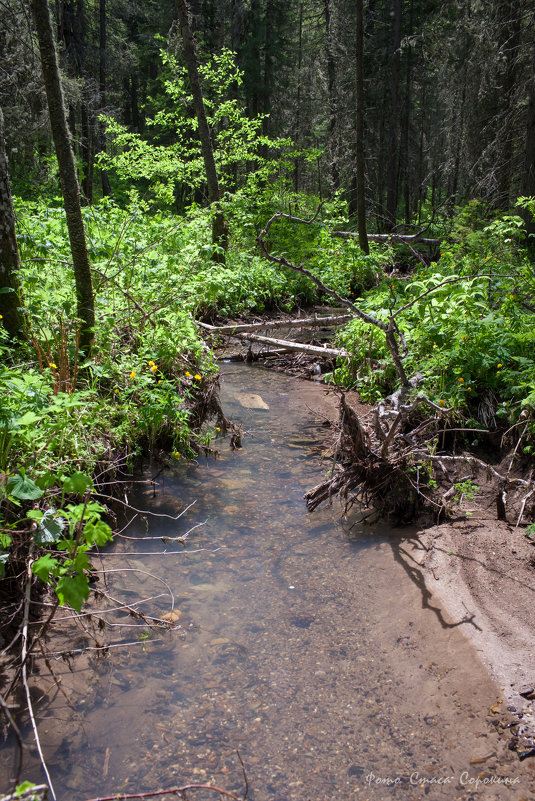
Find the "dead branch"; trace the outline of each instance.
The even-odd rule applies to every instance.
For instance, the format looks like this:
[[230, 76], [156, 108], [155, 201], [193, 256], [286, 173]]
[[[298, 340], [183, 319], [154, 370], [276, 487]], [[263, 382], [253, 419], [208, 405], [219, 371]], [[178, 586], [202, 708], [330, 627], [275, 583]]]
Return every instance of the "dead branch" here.
[[243, 332], [253, 332], [259, 330], [285, 328], [318, 327], [329, 326], [348, 321], [351, 317], [349, 314], [321, 317], [314, 315], [314, 317], [283, 320], [273, 320], [262, 322], [239, 324], [229, 324], [221, 326], [216, 326], [201, 322], [195, 323], [200, 327], [212, 333], [219, 334], [228, 334], [232, 335]]
[[56, 797], [53, 785], [43, 753], [33, 709], [33, 705], [27, 680], [28, 633], [28, 625], [31, 589], [33, 576], [31, 569], [32, 561], [31, 554], [27, 564], [27, 578], [25, 596], [24, 615], [22, 633], [22, 681], [25, 693], [27, 707], [30, 718], [35, 741], [40, 761], [44, 771], [52, 797], [56, 801]]
[[88, 801], [127, 801], [131, 799], [141, 799], [167, 795], [177, 795], [184, 799], [186, 791], [195, 790], [206, 790], [218, 793], [222, 796], [233, 799], [236, 801], [244, 801], [246, 796], [239, 797], [233, 793], [224, 790], [214, 785], [208, 784], [187, 784], [189, 785], [177, 786], [172, 788], [140, 793], [118, 793], [108, 796], [103, 796], [91, 799]]
[[348, 358], [348, 352], [343, 349], [336, 349], [293, 342], [286, 340], [280, 340], [251, 333], [236, 333], [232, 335], [241, 340], [250, 341], [273, 346], [284, 350], [298, 352], [320, 356], [327, 356], [333, 358], [341, 357]]
[[343, 297], [338, 293], [324, 284], [319, 277], [301, 265], [296, 265], [288, 261], [285, 257], [272, 255], [267, 248], [265, 240], [274, 221], [280, 218], [284, 218], [306, 224], [310, 224], [314, 218], [309, 221], [304, 221], [282, 212], [276, 212], [268, 221], [265, 227], [260, 233], [257, 238], [257, 242], [264, 256], [271, 262], [301, 274], [307, 277], [320, 288], [323, 292], [351, 310], [359, 318], [371, 325], [375, 325], [385, 332], [388, 330], [388, 324], [362, 311], [348, 299]]
[[[92, 572], [98, 573], [102, 572], [106, 575], [118, 572], [134, 572], [149, 576], [150, 577], [161, 583], [166, 587], [171, 599], [172, 608], [174, 608], [175, 602], [175, 598], [172, 590], [169, 584], [163, 579], [161, 577], [147, 571], [137, 568], [124, 568], [118, 569], [95, 570]], [[151, 555], [153, 554], [147, 553], [143, 555]], [[110, 556], [114, 556], [114, 554], [106, 554]], [[130, 556], [134, 554], [126, 554]]]
[[533, 487], [523, 498], [519, 514], [515, 528], [519, 526], [522, 520], [526, 504], [529, 499], [535, 492], [535, 487]]
[[[135, 607], [142, 603], [146, 603], [150, 601], [156, 600], [167, 595], [167, 593], [163, 593], [136, 601], [131, 604], [125, 604], [113, 598], [102, 589], [94, 590], [95, 597], [102, 596], [116, 603], [116, 606], [110, 608], [98, 610], [98, 616], [114, 612], [125, 610], [144, 619], [144, 614], [138, 611]], [[94, 611], [88, 611], [55, 618], [55, 622], [78, 620], [81, 618], [95, 615]]]
[[[0, 694], [0, 705], [3, 710], [7, 720], [14, 732], [17, 744], [17, 763], [13, 785], [15, 788], [19, 783], [22, 764], [24, 746], [21, 733], [12, 714], [9, 706]], [[9, 796], [9, 798], [13, 798], [16, 796]]]
[[236, 753], [241, 764], [244, 781], [244, 790], [243, 801], [246, 801], [248, 794], [249, 789], [248, 780], [246, 772], [245, 765], [240, 753], [237, 749]]
[[177, 542], [183, 545], [186, 545], [186, 540], [193, 531], [205, 525], [207, 520], [196, 524], [183, 534], [175, 537], [170, 537], [165, 535], [142, 537], [133, 537], [125, 535], [118, 531], [114, 536], [123, 539], [136, 542], [145, 541], [159, 541], [164, 543], [171, 542]]
[[[98, 554], [100, 558], [115, 558], [135, 556], [155, 556], [184, 555], [195, 554], [203, 552], [215, 553], [220, 550], [220, 546], [216, 548], [202, 548], [186, 550], [170, 551], [135, 552], [126, 551], [114, 553], [110, 552], [102, 553]], [[162, 540], [173, 541], [171, 538], [164, 538]], [[96, 570], [92, 572], [101, 572]], [[101, 571], [105, 573], [110, 571]], [[175, 538], [178, 540], [181, 538]]]
[[116, 497], [97, 492], [93, 492], [93, 496], [101, 498], [113, 502], [117, 502], [129, 509], [140, 514], [155, 517], [161, 517], [175, 521], [179, 519], [194, 505], [196, 501], [194, 501], [178, 514], [175, 516], [162, 513], [158, 513], [147, 510], [140, 510], [130, 505], [127, 501], [123, 501]]
[[38, 798], [44, 801], [47, 797], [49, 788], [45, 785], [35, 785], [26, 790], [5, 796], [4, 795], [0, 797], [0, 801], [34, 801]]
[[347, 298], [343, 297], [337, 292], [324, 284], [320, 278], [302, 265], [297, 265], [290, 262], [283, 256], [275, 256], [269, 252], [265, 241], [272, 224], [276, 219], [283, 218], [308, 225], [318, 216], [319, 208], [315, 216], [307, 221], [289, 214], [278, 212], [269, 219], [265, 227], [257, 237], [257, 242], [262, 252], [268, 261], [303, 275], [310, 279], [323, 292], [351, 310], [354, 315], [368, 324], [376, 327], [384, 332], [387, 346], [389, 350], [400, 381], [402, 385], [408, 386], [409, 382], [403, 366], [397, 338], [400, 333], [392, 314], [387, 323], [363, 311]]
[[[78, 654], [80, 655], [89, 652], [102, 652], [107, 653], [109, 650], [117, 648], [123, 648], [133, 646], [137, 646], [146, 647], [146, 642], [140, 640], [131, 641], [108, 644], [100, 646], [89, 646], [55, 652], [51, 652], [50, 656], [64, 659], [65, 657], [72, 658]], [[151, 638], [150, 643], [162, 642], [162, 638]]]
[[529, 488], [532, 486], [532, 482], [519, 478], [511, 478], [506, 475], [502, 475], [487, 463], [471, 455], [462, 455], [458, 456], [444, 455], [439, 456], [430, 454], [425, 451], [413, 450], [412, 456], [428, 461], [435, 462], [442, 462], [452, 464], [470, 464], [478, 469], [486, 471], [504, 485], [521, 486]]
[[[422, 231], [411, 235], [391, 233], [387, 234], [368, 234], [368, 239], [373, 242], [384, 243], [390, 242], [404, 244], [408, 245], [408, 243], [415, 244], [421, 244], [432, 247], [439, 247], [442, 241], [441, 239], [427, 238], [421, 235]], [[358, 233], [347, 231], [333, 231], [331, 236], [336, 238], [349, 239], [358, 238]]]
[[99, 275], [101, 279], [100, 285], [101, 284], [107, 281], [114, 283], [119, 290], [135, 307], [139, 311], [143, 318], [149, 321], [153, 327], [156, 327], [156, 323], [153, 319], [153, 316], [151, 312], [147, 312], [132, 295], [128, 290], [123, 287], [115, 280], [113, 276], [107, 276], [101, 271], [94, 267], [91, 267], [91, 272]]

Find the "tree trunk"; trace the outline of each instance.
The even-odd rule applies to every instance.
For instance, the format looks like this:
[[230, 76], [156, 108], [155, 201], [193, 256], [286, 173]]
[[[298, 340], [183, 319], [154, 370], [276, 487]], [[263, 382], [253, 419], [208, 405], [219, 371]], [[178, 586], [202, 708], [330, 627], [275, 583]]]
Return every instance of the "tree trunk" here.
[[[90, 120], [90, 115], [87, 102], [83, 100], [80, 107], [81, 121], [80, 154], [82, 162], [82, 180], [81, 191], [86, 203], [91, 205], [92, 201], [93, 187], [93, 173], [92, 140]], [[86, 90], [84, 86], [84, 95]]]
[[521, 48], [521, 21], [522, 13], [516, 0], [503, 0], [496, 5], [496, 10], [498, 17], [498, 33], [500, 49], [500, 53], [504, 62], [503, 77], [500, 95], [503, 106], [501, 112], [502, 122], [499, 138], [498, 164], [496, 170], [496, 190], [495, 207], [506, 210], [509, 208], [514, 155], [517, 131], [514, 118], [515, 90], [518, 83], [518, 66], [519, 52]]
[[410, 151], [410, 136], [412, 104], [412, 72], [413, 50], [412, 44], [410, 43], [413, 32], [414, 11], [413, 0], [411, 0], [410, 5], [408, 32], [407, 36], [409, 41], [407, 45], [406, 54], [405, 96], [401, 128], [400, 163], [400, 174], [404, 203], [404, 212], [405, 224], [410, 225], [412, 216], [411, 211]]
[[[524, 196], [535, 196], [535, 43], [534, 41], [532, 56], [531, 73], [528, 91], [528, 101], [526, 127], [524, 172], [523, 175], [522, 192]], [[526, 212], [523, 216], [526, 221], [527, 234], [535, 234], [535, 221], [530, 213]]]
[[391, 229], [396, 225], [398, 197], [399, 171], [399, 136], [398, 132], [399, 120], [399, 96], [401, 53], [401, 36], [402, 0], [394, 0], [393, 4], [394, 10], [394, 22], [391, 75], [390, 135], [388, 169], [387, 174], [387, 194], [386, 211], [388, 224]]
[[[100, 113], [104, 113], [106, 105], [106, 87], [107, 53], [106, 49], [107, 45], [106, 41], [107, 37], [107, 23], [106, 0], [100, 0], [99, 5], [99, 97]], [[107, 171], [101, 167], [100, 172], [101, 178], [102, 196], [111, 196], [111, 187]], [[106, 152], [106, 145], [105, 124], [99, 121], [98, 124], [98, 146], [99, 152]]]
[[214, 247], [214, 261], [225, 264], [225, 254], [228, 244], [228, 238], [227, 229], [223, 213], [219, 210], [220, 192], [211, 136], [207, 120], [198, 68], [194, 37], [189, 24], [189, 13], [185, 0], [177, 0], [177, 10], [184, 51], [184, 56], [193, 98], [194, 108], [197, 119], [199, 136], [206, 175], [209, 201], [215, 208], [212, 225], [212, 243]]
[[[303, 49], [302, 45], [303, 31], [303, 1], [298, 4], [298, 38], [297, 59], [297, 84], [296, 101], [294, 123], [294, 142], [298, 145], [300, 140], [301, 118], [302, 71], [302, 63]], [[299, 190], [300, 170], [300, 157], [299, 155], [294, 158], [294, 190], [297, 194]]]
[[90, 268], [80, 202], [80, 192], [66, 119], [65, 108], [49, 9], [47, 0], [32, 0], [32, 8], [39, 45], [43, 77], [46, 93], [52, 132], [58, 163], [71, 250], [76, 288], [77, 304], [77, 314], [81, 321], [80, 346], [87, 356], [91, 349], [95, 322], [94, 303]]
[[363, 0], [356, 0], [356, 97], [356, 190], [357, 224], [359, 243], [360, 248], [368, 255], [369, 251], [366, 224], [365, 189], [364, 144], [364, 95], [363, 62], [364, 47]]
[[10, 338], [14, 339], [23, 337], [24, 318], [21, 312], [21, 287], [18, 275], [19, 265], [19, 257], [15, 231], [15, 220], [11, 196], [7, 157], [5, 146], [3, 114], [0, 107], [0, 312], [2, 319], [2, 323]]
[[334, 39], [332, 13], [332, 0], [324, 0], [324, 13], [325, 25], [327, 78], [328, 112], [329, 124], [328, 145], [330, 161], [331, 176], [334, 190], [336, 191], [339, 187], [340, 180], [338, 167], [336, 133], [337, 135], [337, 113], [336, 90], [336, 68], [337, 66], [334, 53]]
[[467, 67], [465, 62], [462, 73], [463, 74], [460, 101], [456, 110], [452, 127], [454, 133], [453, 136], [455, 143], [454, 147], [453, 168], [451, 179], [451, 184], [449, 206], [450, 213], [452, 213], [458, 198], [458, 193], [460, 177], [462, 156], [465, 136], [465, 117], [466, 95], [466, 87]]

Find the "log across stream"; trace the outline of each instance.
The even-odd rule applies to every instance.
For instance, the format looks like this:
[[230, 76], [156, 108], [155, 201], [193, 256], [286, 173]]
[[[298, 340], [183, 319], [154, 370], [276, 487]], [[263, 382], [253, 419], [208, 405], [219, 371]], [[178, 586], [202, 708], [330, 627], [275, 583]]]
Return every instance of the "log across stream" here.
[[[99, 604], [103, 610], [124, 603], [169, 622], [171, 629], [153, 629], [124, 610], [100, 613], [107, 627], [87, 617], [91, 638], [65, 620], [57, 622], [48, 644], [60, 689], [41, 660], [32, 681], [42, 745], [58, 800], [86, 799], [121, 793], [139, 793], [188, 783], [213, 784], [242, 796], [245, 787], [238, 751], [244, 762], [250, 801], [318, 801], [398, 798], [469, 799], [478, 788], [485, 799], [505, 797], [503, 783], [508, 782], [507, 799], [528, 796], [526, 770], [507, 752], [490, 721], [499, 693], [461, 632], [466, 623], [448, 619], [426, 587], [406, 544], [407, 530], [352, 528], [337, 504], [307, 513], [303, 494], [322, 478], [328, 465], [320, 456], [325, 420], [337, 414], [323, 387], [251, 366], [222, 364], [222, 398], [226, 415], [243, 426], [243, 449], [232, 452], [226, 440], [219, 440], [220, 456], [188, 464], [179, 461], [158, 477], [155, 488], [145, 484], [127, 500], [134, 507], [181, 518], [136, 516], [129, 528], [94, 565], [109, 572], [99, 582], [108, 595]], [[0, 751], [0, 790], [8, 790], [16, 757], [15, 742], [10, 740]], [[28, 746], [21, 777], [41, 782], [27, 721], [20, 721]], [[218, 798], [212, 791], [192, 791], [188, 798]]]

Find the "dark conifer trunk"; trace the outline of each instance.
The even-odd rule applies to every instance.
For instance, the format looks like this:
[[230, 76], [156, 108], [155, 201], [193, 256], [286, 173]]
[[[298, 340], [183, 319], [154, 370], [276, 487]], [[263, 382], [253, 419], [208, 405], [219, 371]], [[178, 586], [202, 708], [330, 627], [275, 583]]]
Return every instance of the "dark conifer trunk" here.
[[194, 108], [197, 119], [199, 136], [206, 174], [209, 202], [215, 206], [212, 228], [212, 244], [218, 248], [214, 253], [214, 260], [224, 263], [228, 240], [226, 225], [223, 213], [218, 208], [220, 197], [219, 184], [210, 132], [206, 115], [199, 72], [194, 38], [189, 21], [189, 12], [185, 0], [177, 0], [177, 11], [184, 51], [184, 56], [193, 98]]
[[339, 188], [340, 179], [338, 165], [338, 157], [336, 144], [337, 128], [336, 89], [336, 74], [337, 64], [334, 51], [334, 40], [332, 10], [332, 0], [324, 0], [325, 35], [326, 41], [327, 85], [327, 90], [329, 109], [329, 130], [328, 143], [330, 158], [331, 174], [334, 190]]
[[92, 204], [93, 184], [93, 171], [92, 140], [90, 120], [90, 116], [87, 102], [84, 100], [81, 104], [80, 112], [81, 126], [80, 151], [83, 169], [82, 184], [82, 194], [87, 204]]
[[[99, 0], [99, 98], [100, 112], [104, 114], [106, 105], [106, 84], [107, 58], [107, 23], [106, 0]], [[111, 188], [109, 179], [106, 169], [100, 168], [102, 195], [107, 196], [111, 195]], [[103, 123], [99, 121], [98, 126], [98, 146], [100, 152], [106, 152], [106, 140], [105, 127]]]
[[15, 229], [15, 223], [10, 186], [7, 155], [5, 145], [3, 114], [0, 107], [0, 313], [2, 317], [2, 324], [12, 339], [22, 338], [24, 328], [24, 318], [21, 312], [21, 288], [18, 273], [20, 264]]
[[[526, 128], [524, 172], [523, 171], [522, 191], [524, 196], [535, 196], [535, 43], [534, 41], [532, 54], [531, 73], [528, 92], [528, 102]], [[535, 234], [535, 221], [529, 213], [525, 213], [524, 218], [526, 222], [527, 234]]]
[[90, 351], [93, 338], [93, 329], [95, 324], [94, 303], [90, 268], [80, 202], [80, 192], [67, 123], [56, 50], [47, 0], [32, 0], [32, 7], [36, 28], [52, 132], [58, 163], [75, 277], [77, 301], [77, 312], [82, 324], [80, 339], [80, 347], [87, 355]]
[[[298, 8], [298, 50], [297, 73], [297, 81], [296, 102], [294, 128], [294, 141], [298, 144], [300, 139], [301, 131], [301, 106], [302, 84], [302, 57], [303, 53], [302, 48], [303, 20], [303, 2], [300, 2]], [[295, 192], [299, 192], [300, 178], [300, 156], [298, 155], [294, 160], [294, 188]]]
[[357, 222], [359, 246], [367, 254], [369, 250], [366, 223], [365, 192], [364, 138], [364, 86], [363, 65], [364, 47], [363, 0], [356, 0], [356, 50], [355, 54], [356, 68], [356, 187]]
[[391, 81], [390, 130], [387, 178], [387, 192], [386, 211], [388, 224], [391, 229], [396, 225], [398, 197], [399, 169], [399, 88], [400, 84], [401, 42], [402, 0], [393, 0], [394, 22], [391, 67]]
[[508, 209], [510, 204], [511, 180], [512, 182], [514, 145], [516, 136], [516, 128], [513, 116], [515, 96], [518, 80], [518, 67], [519, 51], [521, 47], [521, 20], [522, 12], [517, 0], [503, 0], [497, 3], [496, 10], [498, 16], [500, 49], [504, 64], [502, 84], [500, 93], [502, 104], [501, 119], [501, 128], [499, 134], [500, 145], [496, 175], [496, 195], [494, 204], [497, 208]]

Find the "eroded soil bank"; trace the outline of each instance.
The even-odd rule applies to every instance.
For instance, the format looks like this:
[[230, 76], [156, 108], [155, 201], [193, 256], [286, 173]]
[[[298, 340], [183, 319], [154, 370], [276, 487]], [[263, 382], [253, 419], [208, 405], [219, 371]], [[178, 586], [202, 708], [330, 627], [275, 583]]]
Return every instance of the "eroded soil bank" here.
[[[325, 473], [326, 462], [318, 458], [328, 421], [337, 419], [336, 399], [320, 385], [230, 363], [222, 366], [222, 397], [227, 415], [243, 426], [243, 450], [233, 451], [221, 440], [219, 458], [186, 465], [179, 462], [152, 486], [141, 488], [132, 506], [174, 516], [196, 502], [179, 520], [138, 518], [126, 533], [135, 539], [118, 539], [102, 558], [108, 596], [90, 609], [97, 615], [114, 598], [123, 603], [144, 602], [140, 609], [173, 623], [169, 631], [150, 632], [144, 623], [117, 609], [103, 630], [93, 621], [93, 639], [61, 619], [48, 646], [61, 693], [42, 662], [32, 681], [44, 751], [59, 800], [84, 799], [116, 793], [143, 792], [196, 780], [243, 794], [243, 777], [236, 751], [244, 758], [251, 801], [345, 801], [355, 799], [530, 799], [535, 791], [535, 759], [519, 760], [510, 745], [504, 697], [465, 634], [475, 621], [445, 611], [438, 596], [429, 590], [406, 530], [370, 529], [343, 519], [337, 502], [307, 514], [302, 494]], [[7, 789], [15, 757], [15, 747], [0, 754], [1, 789]], [[42, 779], [37, 760], [28, 754], [23, 778]], [[95, 637], [122, 647], [96, 652]], [[191, 529], [184, 548], [176, 539]]]

